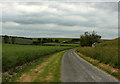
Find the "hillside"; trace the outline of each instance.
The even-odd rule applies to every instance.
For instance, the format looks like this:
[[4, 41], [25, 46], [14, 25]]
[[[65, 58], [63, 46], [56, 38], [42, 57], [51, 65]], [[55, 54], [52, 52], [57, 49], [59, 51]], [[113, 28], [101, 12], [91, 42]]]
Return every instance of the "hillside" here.
[[119, 79], [120, 79], [119, 73], [120, 63], [119, 65], [118, 51], [120, 51], [118, 48], [118, 40], [120, 40], [120, 38], [118, 39], [117, 37], [117, 39], [106, 41], [103, 42], [96, 45], [98, 46], [94, 47], [80, 47], [76, 49], [76, 53], [84, 59], [86, 60], [97, 67], [105, 71]]
[[120, 68], [120, 65], [118, 63], [118, 39], [113, 39], [115, 40], [107, 41], [97, 44], [97, 46], [95, 47], [81, 47], [77, 48], [77, 52], [79, 52], [89, 57], [99, 60], [101, 62], [105, 63], [106, 64], [110, 64], [110, 66], [118, 68]]

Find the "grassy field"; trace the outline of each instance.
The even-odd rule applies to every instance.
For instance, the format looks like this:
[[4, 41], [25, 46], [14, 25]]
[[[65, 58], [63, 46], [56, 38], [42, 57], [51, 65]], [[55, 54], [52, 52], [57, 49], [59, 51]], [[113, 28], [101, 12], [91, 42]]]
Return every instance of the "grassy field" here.
[[[103, 68], [103, 70], [104, 70], [117, 77], [118, 77], [119, 73], [115, 71], [118, 71], [118, 68], [120, 68], [120, 66], [118, 62], [118, 39], [113, 39], [115, 40], [107, 41], [103, 42], [99, 44], [95, 47], [80, 47], [76, 49], [76, 51], [80, 56], [84, 58], [88, 61], [97, 66]], [[82, 54], [84, 55], [81, 55]]]
[[2, 66], [3, 72], [4, 72], [10, 69], [11, 68], [15, 68], [13, 67], [19, 66], [28, 62], [32, 62], [31, 61], [42, 57], [46, 55], [52, 54], [59, 51], [72, 48], [73, 47], [69, 47], [55, 46], [41, 46], [25, 45], [17, 45], [13, 44], [15, 45], [9, 44], [3, 44], [2, 47], [2, 61], [3, 59], [2, 64], [3, 68]]
[[118, 39], [114, 39], [116, 40], [108, 41], [104, 42], [97, 45], [97, 47], [79, 47], [77, 50], [77, 52], [79, 52], [85, 55], [98, 60], [101, 62], [106, 63], [104, 64], [109, 64], [114, 67], [117, 68], [119, 67], [120, 69], [120, 65], [118, 65]]
[[[23, 44], [30, 45], [34, 43], [34, 42], [38, 42], [38, 38], [30, 38], [20, 37], [14, 36], [10, 36], [4, 37], [6, 36], [0, 36], [1, 39], [2, 37], [2, 43], [6, 43], [5, 37], [6, 39], [7, 37], [7, 42], [8, 44], [12, 44], [13, 40], [11, 39], [14, 38], [14, 44]], [[79, 42], [79, 38], [40, 38], [42, 43], [43, 40], [43, 43], [47, 43], [51, 42], [54, 43], [58, 43], [54, 41], [57, 40], [58, 40], [60, 44], [62, 42], [64, 41], [67, 42], [74, 44], [73, 43], [77, 44], [75, 43], [78, 42]], [[43, 39], [46, 39], [44, 42]], [[50, 41], [51, 40], [53, 41]]]
[[[18, 44], [28, 44], [28, 45], [33, 43], [33, 40], [30, 39], [20, 38], [15, 37], [15, 42], [13, 43]], [[8, 42], [11, 43], [12, 43], [11, 39], [12, 39], [10, 36]], [[4, 38], [2, 36], [2, 43], [4, 43]]]
[[14, 82], [12, 81], [17, 82], [61, 82], [61, 63], [63, 55], [66, 51], [62, 51], [51, 55], [49, 55], [45, 58], [43, 58], [43, 59], [36, 62], [30, 66], [29, 66], [20, 73], [18, 74], [10, 80], [10, 81]]
[[80, 44], [74, 44], [62, 43], [43, 43], [47, 45], [60, 46], [80, 46]]

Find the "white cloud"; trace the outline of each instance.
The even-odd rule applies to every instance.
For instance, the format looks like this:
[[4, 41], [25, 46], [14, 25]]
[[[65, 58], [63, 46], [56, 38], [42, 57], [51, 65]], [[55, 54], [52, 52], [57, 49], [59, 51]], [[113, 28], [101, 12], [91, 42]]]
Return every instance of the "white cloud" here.
[[20, 24], [15, 22], [6, 22], [1, 25], [12, 26], [20, 26]]

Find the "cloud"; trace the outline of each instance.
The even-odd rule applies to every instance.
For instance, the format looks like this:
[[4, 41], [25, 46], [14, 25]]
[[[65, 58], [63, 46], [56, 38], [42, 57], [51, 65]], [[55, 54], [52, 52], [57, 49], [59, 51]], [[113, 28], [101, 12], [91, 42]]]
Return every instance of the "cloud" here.
[[[30, 37], [35, 36], [37, 37], [42, 36], [46, 36], [71, 37], [78, 37], [86, 31], [90, 31], [90, 32], [94, 30], [102, 34], [103, 38], [113, 38], [117, 37], [118, 23], [118, 19], [117, 14], [118, 14], [117, 7], [118, 4], [114, 2], [115, 3], [87, 3], [65, 2], [38, 2], [40, 3], [32, 2], [28, 2], [20, 3], [22, 2], [18, 2], [14, 3], [6, 3], [2, 4], [3, 10], [2, 15], [3, 13], [3, 34], [17, 35], [32, 36]], [[41, 34], [43, 33], [41, 31], [47, 32], [45, 34]], [[10, 32], [10, 31], [14, 31], [15, 32]]]

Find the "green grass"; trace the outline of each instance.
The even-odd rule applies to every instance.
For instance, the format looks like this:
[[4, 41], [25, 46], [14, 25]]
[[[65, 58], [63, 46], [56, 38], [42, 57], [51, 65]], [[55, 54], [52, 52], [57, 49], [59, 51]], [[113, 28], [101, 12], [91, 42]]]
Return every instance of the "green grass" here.
[[54, 46], [41, 46], [25, 45], [17, 45], [7, 44], [3, 44], [2, 47], [2, 61], [3, 59], [2, 64], [3, 68], [2, 66], [3, 72], [4, 72], [10, 69], [11, 68], [13, 68], [17, 66], [22, 65], [26, 63], [31, 62], [31, 61], [42, 57], [46, 55], [47, 55], [63, 50], [73, 48], [71, 47]]
[[81, 44], [74, 44], [62, 43], [45, 43], [43, 44], [49, 45], [53, 45], [60, 46], [58, 45], [63, 46], [61, 45], [66, 46], [79, 46]]
[[39, 60], [33, 64], [27, 67], [25, 68], [27, 69], [25, 69], [19, 73], [10, 80], [8, 81], [13, 82], [61, 82], [61, 63], [63, 56], [63, 54], [68, 50], [64, 50], [66, 51], [62, 51], [51, 55], [49, 55], [44, 58], [40, 60]]
[[118, 39], [113, 39], [115, 40], [107, 41], [106, 41], [97, 45], [96, 47], [81, 47], [77, 48], [77, 52], [79, 52], [87, 56], [98, 60], [103, 63], [108, 64], [113, 67], [116, 68], [120, 68], [120, 65], [118, 63]]

